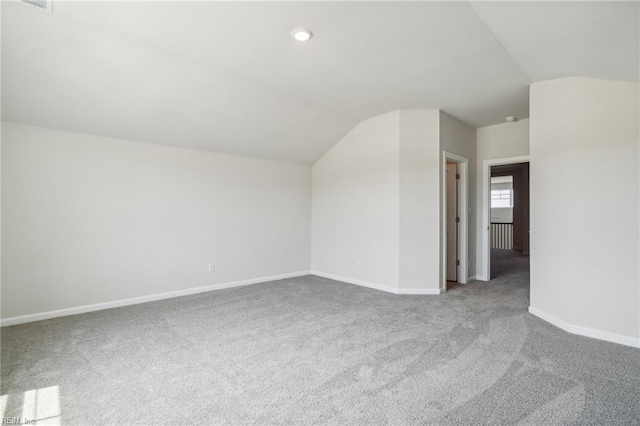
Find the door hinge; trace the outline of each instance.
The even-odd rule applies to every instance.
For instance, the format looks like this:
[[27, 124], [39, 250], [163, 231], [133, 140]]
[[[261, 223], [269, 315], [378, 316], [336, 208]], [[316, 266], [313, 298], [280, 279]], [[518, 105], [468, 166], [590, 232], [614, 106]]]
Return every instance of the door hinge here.
[[456, 179], [459, 180], [460, 178], [460, 174], [458, 173], [456, 173]]
[[459, 266], [460, 265], [460, 261], [458, 259], [456, 262], [456, 266]]
[[460, 221], [460, 217], [456, 217], [456, 223], [459, 223]]

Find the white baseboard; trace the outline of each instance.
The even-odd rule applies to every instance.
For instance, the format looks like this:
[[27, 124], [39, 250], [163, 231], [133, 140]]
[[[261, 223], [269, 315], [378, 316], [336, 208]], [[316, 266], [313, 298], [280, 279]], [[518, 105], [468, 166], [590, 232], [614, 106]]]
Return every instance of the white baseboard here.
[[620, 344], [636, 348], [640, 348], [640, 338], [636, 338], [632, 337], [590, 328], [573, 325], [561, 320], [554, 316], [546, 313], [530, 305], [528, 311], [532, 314], [568, 332], [574, 334], [606, 341]]
[[309, 274], [334, 280], [365, 287], [383, 291], [397, 294], [397, 288], [367, 282], [335, 275], [312, 270]]
[[478, 279], [476, 275], [469, 277], [467, 283], [470, 283], [476, 281]]
[[309, 275], [309, 270], [290, 273], [263, 277], [226, 283], [217, 284], [151, 295], [95, 304], [57, 310], [39, 313], [7, 318], [0, 320], [0, 327], [8, 326], [73, 315], [102, 310], [144, 303], [212, 291], [261, 283], [300, 276]]
[[317, 271], [311, 271], [310, 274], [334, 280], [365, 287], [396, 294], [417, 295], [434, 295], [441, 294], [441, 289], [424, 289], [420, 288], [408, 289], [401, 289], [394, 287], [371, 283], [365, 281], [329, 274]]
[[433, 289], [429, 288], [426, 289], [422, 288], [401, 288], [397, 290], [396, 294], [407, 295], [438, 295], [444, 293], [444, 289], [438, 288]]

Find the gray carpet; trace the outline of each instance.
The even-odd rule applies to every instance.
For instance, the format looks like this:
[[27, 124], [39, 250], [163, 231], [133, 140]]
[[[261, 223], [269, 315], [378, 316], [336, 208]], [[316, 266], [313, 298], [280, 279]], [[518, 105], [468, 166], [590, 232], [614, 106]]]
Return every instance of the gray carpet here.
[[396, 424], [638, 424], [640, 420], [640, 350], [568, 334], [528, 314], [528, 259], [509, 251], [497, 252], [494, 264], [495, 279], [490, 283], [479, 282], [455, 287], [443, 296], [398, 296], [313, 276], [309, 276], [4, 328], [2, 332], [1, 388], [7, 416], [28, 415], [74, 425], [137, 424]]

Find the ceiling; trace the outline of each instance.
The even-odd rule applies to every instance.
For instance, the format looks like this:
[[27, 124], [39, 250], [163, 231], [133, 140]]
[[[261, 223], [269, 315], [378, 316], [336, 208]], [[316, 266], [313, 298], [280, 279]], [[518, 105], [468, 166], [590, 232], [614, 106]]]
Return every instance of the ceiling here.
[[[52, 15], [15, 2], [2, 2], [2, 120], [152, 143], [312, 164], [363, 119], [396, 109], [441, 109], [475, 128], [502, 122], [506, 116], [528, 117], [528, 86], [531, 82], [569, 76], [638, 81], [639, 58], [639, 8], [637, 2], [405, 2], [66, 2], [54, 0]], [[308, 43], [295, 42], [289, 32], [300, 25], [312, 29], [314, 36]]]

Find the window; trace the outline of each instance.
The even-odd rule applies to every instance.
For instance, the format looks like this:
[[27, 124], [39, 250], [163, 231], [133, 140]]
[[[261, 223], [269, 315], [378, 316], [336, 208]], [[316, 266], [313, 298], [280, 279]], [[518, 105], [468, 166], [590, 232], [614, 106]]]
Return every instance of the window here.
[[491, 208], [513, 208], [513, 190], [509, 189], [500, 189], [498, 190], [491, 190]]

